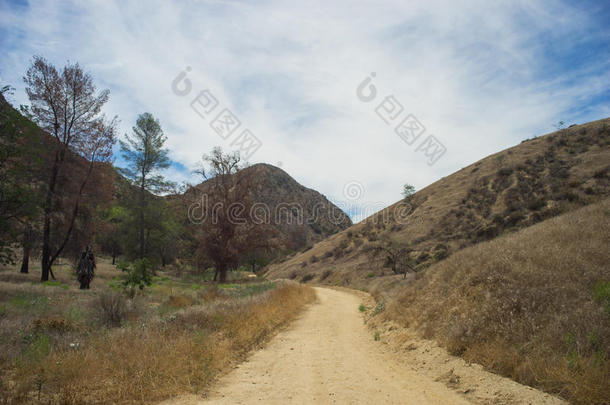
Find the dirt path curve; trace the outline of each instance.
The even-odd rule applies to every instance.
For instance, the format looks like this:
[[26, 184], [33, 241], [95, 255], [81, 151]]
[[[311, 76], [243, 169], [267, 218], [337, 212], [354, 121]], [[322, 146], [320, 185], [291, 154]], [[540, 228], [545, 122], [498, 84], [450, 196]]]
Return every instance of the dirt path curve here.
[[368, 330], [358, 309], [362, 299], [348, 292], [316, 287], [318, 302], [312, 305], [287, 329], [278, 334], [265, 348], [255, 353], [245, 362], [221, 379], [207, 400], [186, 397], [166, 402], [173, 405], [200, 404], [334, 404], [467, 404], [472, 403], [463, 395], [442, 383], [421, 374], [395, 360], [395, 355], [381, 348], [380, 342], [374, 341], [372, 332]]

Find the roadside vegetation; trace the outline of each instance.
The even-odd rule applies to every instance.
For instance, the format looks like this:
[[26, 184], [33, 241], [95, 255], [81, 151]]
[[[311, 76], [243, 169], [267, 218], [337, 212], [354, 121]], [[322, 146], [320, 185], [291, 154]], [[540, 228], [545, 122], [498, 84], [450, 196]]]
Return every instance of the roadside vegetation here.
[[[58, 282], [41, 284], [37, 282], [37, 275], [20, 274], [10, 267], [0, 271], [0, 363], [2, 369], [0, 392], [1, 403], [84, 403], [151, 402], [184, 393], [204, 394], [215, 378], [249, 350], [265, 342], [278, 327], [291, 320], [316, 295], [312, 289], [292, 282], [276, 283], [248, 278], [238, 272], [231, 272], [229, 281], [224, 284], [185, 278], [177, 278], [169, 271], [153, 275], [151, 284], [131, 299], [122, 282], [127, 276], [111, 265], [109, 259], [101, 262], [90, 291], [77, 290], [70, 266], [57, 266], [54, 270]], [[213, 272], [204, 275], [200, 278], [213, 278]]]
[[437, 340], [453, 354], [483, 365], [491, 370], [520, 382], [561, 396], [574, 403], [593, 404], [610, 403], [610, 390], [608, 386], [610, 375], [610, 259], [610, 199], [551, 219], [526, 229], [460, 251], [415, 277], [397, 290], [397, 297], [382, 315], [419, 331], [425, 337]]

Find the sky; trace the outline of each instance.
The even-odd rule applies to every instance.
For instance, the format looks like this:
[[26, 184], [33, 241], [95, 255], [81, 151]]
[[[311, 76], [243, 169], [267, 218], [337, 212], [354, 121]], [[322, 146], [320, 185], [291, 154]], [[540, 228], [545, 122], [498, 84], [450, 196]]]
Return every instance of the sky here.
[[[532, 137], [550, 132], [560, 120], [567, 125], [610, 117], [610, 1], [573, 2], [540, 0], [514, 1], [271, 1], [196, 0], [174, 1], [18, 1], [0, 0], [0, 84], [16, 87], [10, 100], [14, 105], [28, 104], [22, 78], [34, 54], [42, 56], [59, 67], [75, 61], [91, 74], [98, 89], [110, 89], [110, 99], [103, 109], [108, 116], [119, 116], [121, 136], [130, 132], [139, 114], [148, 111], [160, 120], [173, 164], [164, 174], [175, 182], [200, 182], [192, 173], [202, 155], [219, 145], [226, 151], [241, 150], [251, 164], [265, 162], [282, 168], [304, 186], [317, 190], [346, 210], [355, 222], [400, 199], [403, 185], [409, 183], [420, 189], [480, 159]], [[117, 148], [116, 166], [124, 165]]]

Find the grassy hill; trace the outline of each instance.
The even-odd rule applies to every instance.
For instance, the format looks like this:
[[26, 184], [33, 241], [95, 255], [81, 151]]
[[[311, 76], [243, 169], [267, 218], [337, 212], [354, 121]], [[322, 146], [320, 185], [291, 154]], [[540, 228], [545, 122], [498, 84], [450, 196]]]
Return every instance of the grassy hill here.
[[396, 298], [388, 305], [383, 317], [413, 328], [426, 337], [436, 339], [453, 353], [518, 381], [562, 396], [574, 403], [602, 404], [610, 402], [610, 269], [610, 198], [545, 221], [514, 233], [464, 249], [400, 285], [395, 291]]
[[368, 289], [382, 293], [401, 279], [394, 275], [381, 258], [374, 258], [366, 251], [371, 244], [385, 238], [391, 238], [413, 249], [411, 256], [416, 270], [422, 270], [464, 248], [531, 225], [546, 219], [600, 200], [610, 193], [610, 118], [572, 127], [529, 140], [470, 165], [444, 178], [417, 192], [409, 204], [398, 202], [361, 222], [316, 244], [313, 248], [268, 266], [267, 277], [301, 279]]

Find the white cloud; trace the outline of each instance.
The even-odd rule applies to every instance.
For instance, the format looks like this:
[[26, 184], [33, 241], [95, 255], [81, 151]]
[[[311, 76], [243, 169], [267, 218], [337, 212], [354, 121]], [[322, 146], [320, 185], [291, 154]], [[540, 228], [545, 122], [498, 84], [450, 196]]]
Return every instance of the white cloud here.
[[[420, 188], [470, 163], [532, 135], [550, 131], [552, 122], [603, 118], [610, 110], [600, 104], [575, 113], [592, 97], [609, 92], [610, 84], [607, 57], [585, 67], [559, 63], [545, 67], [553, 58], [549, 49], [561, 56], [609, 34], [596, 29], [594, 15], [560, 2], [540, 1], [506, 2], [374, 2], [334, 1], [292, 2], [184, 1], [100, 2], [32, 2], [26, 9], [0, 5], [0, 28], [9, 35], [3, 44], [0, 79], [17, 87], [16, 101], [26, 103], [21, 78], [31, 56], [39, 53], [59, 65], [74, 59], [91, 71], [100, 86], [112, 89], [106, 112], [121, 116], [123, 133], [129, 131], [137, 115], [147, 110], [159, 118], [167, 135], [172, 158], [191, 168], [201, 155], [217, 145], [229, 148], [188, 105], [197, 91], [207, 88], [264, 143], [251, 162], [282, 163], [282, 168], [303, 184], [340, 200], [345, 183], [358, 180], [366, 191], [361, 202], [390, 204], [398, 199], [403, 182], [409, 182]], [[447, 153], [433, 167], [428, 166], [424, 155], [401, 141], [373, 111], [377, 102], [390, 93], [447, 146]], [[365, 104], [356, 97], [356, 86], [371, 72], [376, 72], [375, 85], [380, 92], [374, 103]], [[185, 98], [171, 93], [170, 82], [187, 66], [193, 67], [189, 75], [194, 91]], [[188, 176], [175, 169], [169, 175], [179, 180]]]

